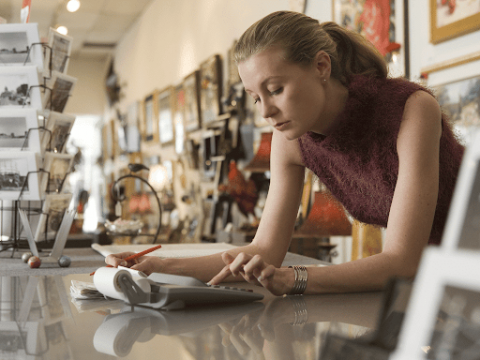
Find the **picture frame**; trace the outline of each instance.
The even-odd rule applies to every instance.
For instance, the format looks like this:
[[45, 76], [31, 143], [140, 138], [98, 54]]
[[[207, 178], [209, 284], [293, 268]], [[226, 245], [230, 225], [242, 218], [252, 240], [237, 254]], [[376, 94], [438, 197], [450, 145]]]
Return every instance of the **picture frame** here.
[[68, 154], [62, 154], [51, 152], [46, 152], [45, 155], [43, 168], [46, 172], [42, 175], [41, 188], [41, 192], [52, 193], [61, 193], [63, 186], [66, 176], [70, 173], [71, 169], [73, 163], [74, 155]]
[[480, 29], [480, 9], [477, 1], [457, 1], [452, 5], [451, 3], [437, 0], [430, 0], [430, 16], [431, 34], [430, 39], [433, 44], [437, 44], [469, 33], [474, 31]]
[[174, 122], [175, 144], [175, 152], [179, 155], [183, 154], [185, 147], [185, 127], [184, 123], [185, 113], [185, 92], [182, 83], [175, 88], [174, 115]]
[[45, 60], [50, 71], [56, 71], [61, 73], [66, 74], [68, 69], [69, 61], [72, 49], [73, 39], [71, 36], [65, 35], [60, 33], [54, 29], [50, 27], [48, 37], [48, 45], [50, 48], [46, 52]]
[[24, 151], [6, 151], [0, 153], [0, 182], [2, 186], [0, 190], [0, 199], [5, 200], [40, 200], [39, 180], [38, 169], [38, 161], [36, 152]]
[[332, 0], [332, 17], [333, 21], [345, 28], [359, 33], [366, 37], [385, 58], [388, 64], [389, 71], [389, 75], [393, 77], [404, 76], [409, 77], [408, 61], [406, 60], [408, 55], [408, 45], [405, 39], [405, 24], [408, 24], [408, 14], [404, 10], [404, 0], [390, 0], [389, 7], [383, 7], [383, 2], [367, 2], [359, 0]]
[[44, 108], [49, 110], [58, 112], [63, 113], [68, 101], [70, 96], [74, 89], [77, 81], [77, 78], [61, 73], [57, 71], [52, 71], [52, 76], [47, 82], [46, 88], [43, 99]]
[[35, 66], [0, 66], [0, 109], [21, 109], [30, 108], [40, 110], [42, 109], [42, 102], [37, 69]]
[[155, 99], [156, 97], [154, 92], [145, 98], [143, 104], [143, 140], [146, 142], [158, 142], [158, 132], [157, 123], [155, 120]]
[[235, 48], [238, 41], [234, 40], [232, 45], [228, 50], [227, 56], [228, 72], [228, 86], [229, 88], [234, 85], [241, 82], [241, 79], [239, 74], [237, 65], [235, 61], [234, 54]]
[[59, 228], [66, 210], [68, 210], [71, 204], [72, 194], [49, 194], [45, 195], [45, 199], [42, 208], [42, 212], [40, 216], [34, 239], [37, 242], [52, 239], [54, 239]]
[[119, 156], [120, 152], [119, 142], [118, 138], [118, 134], [117, 127], [120, 125], [114, 119], [110, 119], [110, 126], [109, 128], [111, 132], [110, 136], [111, 142], [111, 159], [113, 160]]
[[185, 112], [184, 110], [185, 117], [184, 122], [185, 126], [185, 130], [187, 133], [195, 131], [201, 128], [202, 123], [202, 119], [200, 97], [200, 71], [196, 70], [190, 74], [185, 77], [182, 84], [182, 88], [184, 89], [185, 107]]
[[37, 111], [33, 109], [19, 109], [17, 110], [8, 109], [0, 111], [0, 151], [30, 151], [40, 153], [42, 150], [40, 142], [40, 130], [38, 124]]
[[65, 151], [68, 138], [75, 121], [76, 117], [71, 115], [64, 114], [54, 111], [50, 111], [46, 117], [47, 117], [45, 128], [48, 131], [44, 131], [42, 138], [42, 149], [46, 149], [48, 151], [53, 151], [58, 153], [62, 153]]
[[158, 92], [156, 98], [156, 111], [158, 122], [158, 138], [161, 146], [165, 146], [173, 144], [175, 139], [173, 116], [174, 112], [173, 108], [174, 94], [174, 86], [170, 86]]
[[108, 121], [103, 125], [102, 132], [102, 140], [103, 156], [105, 160], [111, 159], [113, 158], [113, 154], [112, 150], [113, 142], [112, 136], [113, 132], [111, 128], [111, 123], [112, 122]]
[[222, 105], [221, 101], [222, 93], [222, 61], [220, 55], [217, 54], [212, 56], [200, 64], [200, 104], [202, 122], [202, 126], [206, 127], [208, 123], [215, 121], [218, 116], [222, 114]]
[[35, 66], [40, 71], [44, 71], [43, 52], [43, 46], [40, 42], [39, 37], [38, 26], [36, 23], [22, 24], [18, 24], [3, 24], [0, 28], [0, 65], [3, 66]]

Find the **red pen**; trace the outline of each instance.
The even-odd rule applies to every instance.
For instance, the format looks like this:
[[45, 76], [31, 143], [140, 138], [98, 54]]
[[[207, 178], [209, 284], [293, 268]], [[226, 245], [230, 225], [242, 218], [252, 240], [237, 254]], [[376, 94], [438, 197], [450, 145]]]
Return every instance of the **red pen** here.
[[[133, 260], [149, 253], [157, 249], [161, 248], [162, 245], [158, 245], [156, 246], [155, 246], [140, 252], [127, 257], [123, 260], [128, 261]], [[91, 276], [95, 274], [95, 271], [90, 274], [90, 276]], [[112, 267], [112, 265], [106, 265], [106, 267]]]

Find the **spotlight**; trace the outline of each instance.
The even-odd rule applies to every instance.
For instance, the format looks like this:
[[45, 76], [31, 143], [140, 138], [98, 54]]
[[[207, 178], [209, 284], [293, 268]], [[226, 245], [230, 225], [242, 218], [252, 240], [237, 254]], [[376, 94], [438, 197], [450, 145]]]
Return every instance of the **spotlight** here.
[[66, 6], [67, 10], [70, 12], [75, 12], [79, 9], [80, 5], [80, 1], [78, 0], [69, 0]]
[[60, 34], [67, 35], [68, 33], [68, 29], [64, 26], [58, 26], [56, 29], [56, 31], [60, 33]]

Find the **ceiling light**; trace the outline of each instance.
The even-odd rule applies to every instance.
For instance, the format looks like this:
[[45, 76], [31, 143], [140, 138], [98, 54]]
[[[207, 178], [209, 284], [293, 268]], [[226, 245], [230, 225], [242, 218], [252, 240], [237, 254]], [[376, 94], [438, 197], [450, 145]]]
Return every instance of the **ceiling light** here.
[[70, 12], [74, 12], [78, 10], [80, 6], [80, 1], [78, 0], [69, 0], [66, 6], [67, 10]]
[[68, 29], [64, 26], [58, 26], [56, 29], [56, 31], [60, 33], [60, 34], [67, 35], [68, 33]]

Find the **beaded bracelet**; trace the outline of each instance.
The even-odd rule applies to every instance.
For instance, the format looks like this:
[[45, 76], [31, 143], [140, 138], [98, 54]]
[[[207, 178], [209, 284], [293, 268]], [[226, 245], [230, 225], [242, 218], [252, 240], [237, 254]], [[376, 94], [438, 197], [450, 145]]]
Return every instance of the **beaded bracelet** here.
[[305, 292], [307, 284], [308, 274], [306, 267], [302, 265], [296, 265], [294, 266], [289, 266], [289, 268], [293, 268], [294, 270], [294, 276], [295, 276], [293, 288], [292, 289], [289, 293], [289, 295], [301, 295]]

